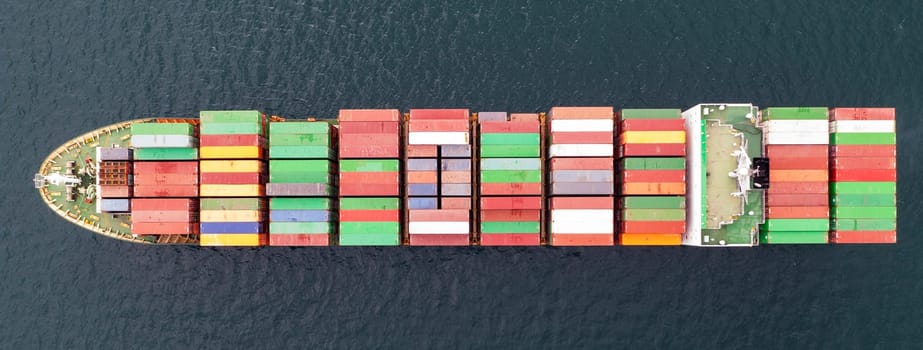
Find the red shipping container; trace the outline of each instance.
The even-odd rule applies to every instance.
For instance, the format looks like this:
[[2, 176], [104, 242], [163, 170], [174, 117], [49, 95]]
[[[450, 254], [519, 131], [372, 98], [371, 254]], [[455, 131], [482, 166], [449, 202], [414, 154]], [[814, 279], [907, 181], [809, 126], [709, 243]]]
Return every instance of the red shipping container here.
[[131, 225], [131, 233], [137, 235], [177, 235], [198, 233], [198, 229], [199, 225], [195, 223], [183, 222], [133, 222]]
[[468, 184], [472, 183], [471, 176], [471, 171], [443, 171], [441, 174], [441, 182], [445, 184]]
[[766, 208], [766, 215], [768, 219], [779, 219], [824, 218], [829, 218], [829, 208], [826, 206], [790, 206], [786, 207], [774, 206], [770, 206]]
[[269, 246], [329, 246], [329, 234], [269, 234]]
[[126, 198], [131, 197], [131, 187], [126, 185], [107, 185], [103, 186], [97, 186], [97, 195], [101, 198]]
[[614, 205], [615, 197], [601, 197], [552, 197], [550, 207], [552, 209], [614, 209]]
[[857, 169], [896, 169], [896, 157], [836, 157], [831, 160], [831, 170], [836, 169], [836, 170]]
[[500, 122], [487, 121], [483, 122], [480, 122], [480, 133], [540, 133], [540, 123], [536, 121], [534, 122]]
[[339, 212], [339, 222], [395, 222], [400, 220], [399, 210], [345, 210], [341, 209]]
[[396, 134], [340, 134], [339, 145], [340, 147], [347, 146], [363, 146], [367, 145], [382, 146], [391, 146], [400, 144], [400, 137]]
[[147, 173], [174, 174], [197, 174], [199, 167], [199, 161], [135, 161], [133, 165], [135, 175]]
[[482, 234], [480, 237], [480, 246], [539, 246], [541, 243], [540, 235], [536, 234]]
[[137, 186], [137, 185], [133, 187], [134, 197], [197, 197], [198, 195], [199, 185], [143, 185]]
[[265, 183], [263, 174], [258, 173], [201, 173], [201, 184], [261, 184]]
[[552, 234], [551, 239], [552, 239], [551, 246], [611, 246], [615, 244], [614, 235], [610, 234]]
[[612, 132], [551, 132], [551, 144], [614, 144], [615, 134]]
[[541, 183], [481, 183], [480, 187], [481, 195], [541, 195], [543, 187]]
[[405, 145], [405, 152], [408, 158], [434, 158], [438, 156], [438, 150], [437, 145]]
[[198, 209], [197, 200], [193, 199], [178, 198], [172, 199], [173, 198], [153, 199], [132, 198], [131, 203], [131, 208], [136, 211], [143, 210], [174, 210], [197, 211]]
[[470, 210], [462, 209], [415, 209], [408, 211], [409, 221], [416, 222], [428, 221], [439, 222], [445, 222], [470, 221]]
[[356, 196], [360, 197], [373, 196], [398, 196], [400, 193], [400, 186], [395, 183], [390, 184], [374, 183], [364, 183], [360, 182], [356, 183], [345, 183], [341, 182], [339, 186], [339, 192], [340, 196]]
[[896, 169], [833, 169], [831, 172], [831, 181], [838, 182], [892, 182], [896, 181], [897, 173]]
[[198, 212], [186, 210], [131, 210], [131, 219], [133, 223], [150, 222], [198, 222]]
[[465, 234], [410, 234], [410, 246], [465, 246], [470, 245], [470, 240], [469, 235]]
[[800, 159], [807, 158], [816, 158], [827, 157], [829, 152], [829, 145], [766, 145], [766, 156], [770, 158], [771, 162], [781, 158], [796, 158]]
[[481, 210], [480, 215], [480, 222], [511, 222], [534, 221], [541, 221], [541, 211], [536, 209], [498, 209], [496, 210]]
[[685, 178], [686, 170], [624, 170], [622, 173], [622, 178], [623, 182], [685, 182]]
[[896, 145], [839, 145], [831, 147], [831, 157], [896, 157]]
[[619, 157], [637, 157], [660, 156], [686, 156], [686, 144], [682, 143], [672, 143], [670, 144], [624, 144], [619, 146]]
[[509, 121], [514, 122], [539, 122], [539, 113], [509, 113]]
[[562, 107], [552, 107], [548, 113], [549, 119], [553, 120], [558, 119], [610, 119], [614, 120], [615, 115], [614, 108], [610, 106], [594, 107], [595, 106], [585, 107]]
[[462, 120], [410, 120], [408, 123], [409, 132], [466, 132], [470, 131], [470, 122], [466, 119]]
[[826, 169], [828, 165], [828, 159], [825, 155], [824, 157], [804, 158], [776, 158], [770, 157], [770, 170], [786, 170], [809, 169]]
[[606, 157], [604, 158], [552, 158], [550, 162], [552, 171], [559, 170], [614, 170], [614, 162], [613, 158]]
[[685, 131], [685, 120], [681, 119], [629, 119], [620, 121], [620, 130], [623, 131]]
[[454, 119], [469, 120], [470, 114], [468, 109], [410, 109], [410, 120], [450, 120]]
[[199, 138], [199, 146], [260, 146], [266, 144], [266, 140], [262, 135], [250, 134], [236, 134], [232, 135], [201, 135]]
[[480, 197], [480, 207], [482, 210], [503, 209], [542, 209], [542, 198], [537, 196], [533, 197]]
[[341, 185], [348, 184], [388, 184], [399, 185], [399, 179], [398, 172], [341, 172], [339, 175], [339, 180]]
[[400, 133], [400, 122], [341, 122], [339, 124], [339, 134], [345, 136], [348, 134], [387, 134], [399, 137]]
[[770, 183], [770, 187], [767, 189], [767, 193], [780, 194], [829, 194], [829, 182], [778, 182], [776, 183]]
[[895, 108], [835, 108], [830, 111], [830, 120], [895, 120]]
[[686, 229], [686, 225], [685, 221], [623, 221], [619, 223], [620, 233], [684, 233]]
[[339, 144], [339, 156], [341, 159], [358, 158], [397, 158], [400, 156], [399, 145], [392, 145], [388, 146], [380, 145], [347, 145]]
[[470, 210], [472, 205], [471, 197], [444, 197], [440, 199], [441, 209], [465, 209]]
[[339, 122], [355, 122], [384, 121], [399, 122], [401, 119], [401, 115], [399, 111], [395, 109], [340, 109], [338, 118]]
[[781, 194], [767, 193], [767, 206], [772, 207], [801, 206], [828, 206], [829, 202], [828, 194]]
[[830, 235], [830, 243], [837, 244], [892, 244], [896, 243], [896, 231], [832, 231]]
[[199, 178], [197, 174], [169, 174], [145, 173], [143, 174], [136, 174], [133, 180], [135, 185], [193, 185], [198, 184]]

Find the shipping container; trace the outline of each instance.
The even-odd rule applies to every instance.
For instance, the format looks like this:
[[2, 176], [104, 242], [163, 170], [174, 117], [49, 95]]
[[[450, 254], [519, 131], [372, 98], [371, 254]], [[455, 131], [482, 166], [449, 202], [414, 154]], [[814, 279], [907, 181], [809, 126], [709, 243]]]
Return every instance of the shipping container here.
[[132, 222], [131, 227], [131, 233], [134, 235], [185, 235], [198, 233], [198, 224], [187, 222]]
[[549, 148], [549, 157], [612, 157], [614, 153], [614, 144], [552, 144]]
[[828, 244], [828, 231], [767, 231], [761, 230], [759, 240], [761, 244]]
[[395, 109], [340, 109], [338, 117], [338, 122], [399, 122], [401, 119], [401, 115], [399, 111]]
[[621, 130], [625, 132], [630, 131], [674, 131], [685, 132], [685, 120], [677, 118], [675, 119], [634, 119], [622, 120], [619, 124]]
[[631, 144], [635, 143], [640, 144], [653, 144], [676, 143], [680, 143], [685, 144], [685, 131], [627, 131], [620, 134], [619, 139], [619, 144]]
[[470, 239], [468, 235], [440, 234], [409, 234], [409, 242], [411, 246], [466, 246], [470, 244]]
[[614, 235], [610, 234], [569, 234], [551, 234], [551, 246], [612, 246], [615, 242]]
[[618, 244], [626, 246], [677, 246], [682, 244], [682, 234], [678, 233], [623, 233], [619, 235]]
[[615, 134], [612, 132], [551, 132], [551, 144], [614, 144], [615, 140]]
[[470, 117], [470, 113], [468, 109], [410, 109], [409, 116], [410, 120], [448, 120], [455, 119], [468, 120]]
[[856, 120], [845, 120], [841, 121], [833, 121], [829, 123], [829, 133], [894, 133], [896, 130], [896, 124], [894, 120], [864, 120], [860, 121]]
[[133, 188], [133, 195], [136, 197], [195, 197], [199, 196], [199, 185], [135, 185]]
[[552, 107], [548, 113], [548, 117], [552, 120], [569, 119], [614, 119], [614, 111], [613, 107]]
[[480, 240], [480, 246], [539, 246], [541, 243], [541, 237], [537, 234], [489, 234], [487, 235], [481, 235]]
[[322, 183], [267, 183], [265, 186], [265, 194], [269, 196], [291, 197], [292, 196], [313, 196], [330, 197], [336, 195], [337, 188], [334, 184]]
[[130, 142], [132, 147], [137, 148], [185, 148], [196, 147], [197, 145], [196, 139], [190, 135], [136, 135], [131, 136]]
[[264, 148], [261, 146], [204, 146], [199, 148], [200, 156], [201, 159], [259, 159], [263, 158], [264, 152]]
[[896, 230], [886, 230], [884, 231], [832, 231], [830, 234], [830, 243], [839, 244], [893, 244], [897, 242], [896, 237]]
[[550, 120], [550, 132], [556, 133], [559, 132], [614, 132], [615, 128], [614, 124], [611, 119], [568, 119], [560, 120]]
[[226, 246], [235, 247], [258, 246], [263, 246], [268, 244], [268, 235], [262, 234], [203, 234], [200, 235], [200, 246]]
[[671, 144], [652, 143], [650, 144], [625, 144], [619, 146], [619, 157], [648, 157], [652, 156], [667, 157], [684, 157], [686, 154], [686, 145], [677, 143]]
[[230, 110], [216, 111], [211, 110], [200, 112], [199, 118], [202, 123], [261, 123], [265, 121], [265, 116], [260, 111], [254, 110]]
[[896, 145], [835, 145], [829, 148], [831, 157], [896, 157]]
[[[262, 196], [265, 194], [263, 185], [243, 184], [245, 185], [229, 184], [201, 184], [199, 187], [199, 194], [203, 197], [257, 197]], [[137, 193], [137, 188], [135, 190]]]
[[771, 107], [763, 110], [761, 114], [764, 120], [827, 120], [828, 112], [827, 107]]
[[199, 157], [198, 148], [140, 148], [134, 149], [133, 154], [134, 160], [197, 160]]
[[620, 113], [619, 118], [624, 121], [641, 119], [639, 120], [668, 120], [672, 119], [676, 120], [680, 120], [681, 116], [681, 111], [678, 109], [622, 109]]
[[830, 144], [835, 145], [896, 145], [896, 133], [834, 133], [830, 135]]
[[232, 135], [201, 135], [199, 138], [199, 145], [204, 147], [205, 146], [265, 146], [266, 140], [262, 135], [254, 134]]
[[188, 123], [133, 123], [130, 128], [130, 135], [183, 135], [192, 136], [195, 132], [195, 126]]
[[326, 246], [330, 245], [330, 236], [327, 234], [269, 234], [269, 246]]
[[836, 121], [845, 120], [895, 120], [895, 108], [834, 108], [830, 110], [830, 120]]

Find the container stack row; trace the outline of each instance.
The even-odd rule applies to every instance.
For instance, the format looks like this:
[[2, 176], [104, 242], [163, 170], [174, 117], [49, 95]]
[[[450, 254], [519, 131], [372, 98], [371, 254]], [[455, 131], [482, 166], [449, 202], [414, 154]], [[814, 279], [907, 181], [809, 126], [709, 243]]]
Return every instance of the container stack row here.
[[832, 229], [830, 236], [831, 243], [843, 244], [848, 243], [896, 243], [896, 192], [897, 186], [896, 155], [895, 113], [893, 108], [836, 108], [831, 110], [829, 128], [830, 132], [831, 154], [830, 164], [831, 176]]
[[625, 109], [620, 112], [619, 127], [619, 156], [620, 192], [619, 207], [620, 213], [618, 242], [622, 245], [680, 245], [685, 231], [686, 215], [685, 203], [686, 187], [686, 137], [684, 121], [679, 109]]
[[259, 111], [249, 110], [245, 111], [201, 111], [200, 116], [200, 154], [202, 159], [200, 163], [201, 177], [200, 191], [201, 203], [200, 246], [260, 246], [268, 244], [266, 229], [267, 208], [265, 200], [266, 164], [263, 158], [265, 153], [267, 117]]
[[133, 179], [131, 209], [131, 232], [135, 235], [191, 235], [199, 232], [198, 219], [199, 171], [196, 127], [192, 124], [183, 122], [171, 123], [151, 123], [134, 123], [131, 128], [131, 141], [134, 159], [132, 166]]
[[337, 133], [335, 128], [329, 122], [307, 121], [292, 121], [288, 122], [269, 122], [269, 180], [266, 186], [266, 195], [270, 197], [269, 230], [269, 244], [273, 246], [329, 246], [331, 236], [335, 234], [336, 222], [336, 208], [332, 199], [336, 197], [337, 189], [337, 179], [334, 147]]
[[508, 114], [504, 112], [479, 112], [478, 116], [479, 188], [479, 243], [484, 246], [536, 246], [542, 243], [542, 221], [543, 167], [541, 155], [541, 123], [538, 114]]
[[400, 173], [401, 117], [399, 111], [391, 109], [379, 110], [339, 110], [339, 140], [338, 144], [339, 186], [338, 216], [339, 222], [339, 246], [396, 246], [401, 244]]
[[828, 145], [829, 141], [827, 109], [818, 107], [785, 107], [783, 108], [767, 108], [761, 112], [765, 150], [765, 155], [769, 160], [769, 186], [766, 190], [766, 220], [760, 230], [760, 244], [827, 244], [829, 227], [828, 168]]
[[613, 245], [615, 238], [615, 206], [614, 151], [615, 129], [614, 111], [612, 107], [553, 107], [548, 114], [550, 131], [549, 162], [550, 166], [549, 197], [551, 246], [600, 246]]
[[414, 246], [462, 246], [471, 244], [472, 192], [473, 166], [472, 161], [470, 112], [466, 109], [411, 109], [407, 123], [406, 154], [406, 197], [408, 244]]
[[[125, 213], [130, 211], [131, 184], [132, 178], [131, 149], [114, 147], [97, 147], [96, 152], [96, 160], [98, 164], [96, 177], [97, 181], [96, 185], [98, 212], [115, 213]], [[68, 169], [75, 169], [74, 166]]]

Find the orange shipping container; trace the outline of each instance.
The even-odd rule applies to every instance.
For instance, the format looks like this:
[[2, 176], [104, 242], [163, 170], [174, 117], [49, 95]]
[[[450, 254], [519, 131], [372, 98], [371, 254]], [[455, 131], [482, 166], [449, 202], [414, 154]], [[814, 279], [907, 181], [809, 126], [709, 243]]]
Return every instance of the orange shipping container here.
[[614, 107], [552, 107], [548, 114], [549, 119], [614, 119]]
[[556, 246], [612, 246], [615, 242], [614, 236], [610, 234], [552, 234], [551, 245]]
[[829, 218], [829, 208], [826, 206], [791, 206], [787, 207], [773, 206], [769, 206], [766, 210], [768, 219], [796, 219], [825, 218]]
[[627, 246], [677, 246], [682, 244], [682, 234], [678, 233], [664, 233], [660, 234], [650, 233], [623, 233], [619, 235], [619, 244]]
[[622, 195], [684, 195], [686, 192], [686, 186], [685, 182], [652, 183], [652, 182], [635, 182], [631, 183], [622, 183]]
[[406, 182], [409, 184], [413, 184], [432, 183], [434, 184], [438, 182], [438, 173], [435, 171], [407, 171], [406, 174], [407, 177]]
[[770, 157], [770, 167], [772, 171], [777, 170], [795, 170], [802, 169], [806, 170], [813, 169], [827, 169], [828, 165], [828, 159], [825, 155], [824, 157], [802, 158], [787, 158], [783, 157], [779, 158]]
[[770, 183], [779, 182], [819, 182], [828, 181], [828, 171], [825, 169], [821, 170], [774, 170], [770, 171]]

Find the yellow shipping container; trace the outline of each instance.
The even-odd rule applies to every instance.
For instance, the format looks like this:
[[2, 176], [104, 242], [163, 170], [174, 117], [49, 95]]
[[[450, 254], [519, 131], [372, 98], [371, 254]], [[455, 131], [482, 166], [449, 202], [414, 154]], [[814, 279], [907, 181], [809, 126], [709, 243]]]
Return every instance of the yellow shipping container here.
[[620, 139], [620, 144], [641, 144], [664, 143], [685, 143], [686, 139], [685, 135], [685, 131], [626, 131], [621, 134]]
[[262, 221], [260, 211], [256, 210], [202, 210], [200, 213], [200, 222], [257, 222]]
[[678, 246], [682, 244], [682, 234], [637, 233], [623, 233], [619, 235], [620, 242], [618, 244], [628, 246]]
[[260, 246], [268, 244], [268, 237], [264, 234], [200, 234], [200, 246]]
[[199, 148], [199, 155], [200, 159], [261, 159], [263, 154], [263, 148], [260, 146], [203, 146]]
[[202, 160], [200, 163], [200, 173], [256, 173], [261, 172], [264, 166], [262, 161], [258, 160]]
[[256, 197], [264, 195], [264, 185], [232, 184], [201, 184], [199, 194], [200, 197]]

